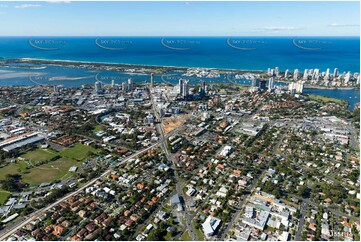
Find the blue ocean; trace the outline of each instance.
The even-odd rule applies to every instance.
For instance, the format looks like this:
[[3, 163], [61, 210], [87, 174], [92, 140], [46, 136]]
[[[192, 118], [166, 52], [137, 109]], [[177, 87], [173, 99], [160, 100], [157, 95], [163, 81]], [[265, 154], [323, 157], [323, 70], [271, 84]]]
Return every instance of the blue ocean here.
[[359, 72], [360, 68], [360, 37], [167, 37], [56, 37], [0, 37], [0, 58], [4, 59], [13, 58], [37, 58], [53, 60], [66, 60], [152, 65], [167, 66], [215, 68], [251, 70], [264, 70], [278, 66], [280, 70], [307, 69], [317, 68], [324, 72], [327, 68], [333, 69], [337, 68], [342, 72], [346, 71]]
[[[347, 71], [360, 72], [360, 37], [0, 37], [0, 59], [27, 58], [34, 58], [52, 60], [61, 60], [144, 65], [161, 66], [195, 67], [242, 70], [265, 70], [278, 66], [280, 71], [299, 69], [299, 70], [319, 68], [321, 72], [329, 68], [332, 73], [334, 68], [338, 68], [340, 74]], [[117, 83], [123, 82], [130, 77], [139, 82], [149, 81], [149, 76], [139, 73], [123, 73], [108, 71], [101, 72], [80, 68], [73, 68], [61, 66], [49, 65], [45, 66], [6, 66], [0, 67], [0, 85], [24, 85], [61, 84], [65, 86], [79, 86], [83, 84], [92, 84], [96, 80], [100, 80], [105, 83], [110, 83], [112, 79]], [[352, 109], [360, 100], [359, 90], [337, 90], [305, 89], [305, 93], [309, 93], [344, 99], [348, 101]], [[180, 73], [166, 73], [168, 74], [155, 76], [155, 81], [177, 83]], [[249, 84], [249, 80], [236, 80], [226, 75], [215, 78], [207, 78], [206, 82], [229, 82], [229, 79], [239, 84]], [[199, 78], [190, 77], [191, 84], [199, 82]], [[67, 80], [58, 77], [72, 78]]]

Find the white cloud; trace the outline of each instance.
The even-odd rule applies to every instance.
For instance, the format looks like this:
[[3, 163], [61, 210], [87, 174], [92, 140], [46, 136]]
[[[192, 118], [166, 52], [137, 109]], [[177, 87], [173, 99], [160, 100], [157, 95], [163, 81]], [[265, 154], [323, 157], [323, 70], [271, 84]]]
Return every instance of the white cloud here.
[[32, 8], [41, 7], [41, 5], [37, 4], [22, 4], [20, 5], [16, 5], [15, 8]]
[[281, 31], [290, 30], [294, 30], [297, 28], [293, 27], [264, 27], [264, 30], [273, 31]]
[[61, 0], [49, 0], [45, 2], [54, 3], [71, 3], [71, 1]]
[[345, 24], [333, 23], [327, 26], [332, 27], [359, 27], [359, 25], [357, 24]]
[[298, 27], [284, 26], [271, 26], [269, 27], [265, 27], [257, 28], [253, 29], [253, 32], [260, 32], [273, 33], [277, 33], [290, 31], [302, 29]]

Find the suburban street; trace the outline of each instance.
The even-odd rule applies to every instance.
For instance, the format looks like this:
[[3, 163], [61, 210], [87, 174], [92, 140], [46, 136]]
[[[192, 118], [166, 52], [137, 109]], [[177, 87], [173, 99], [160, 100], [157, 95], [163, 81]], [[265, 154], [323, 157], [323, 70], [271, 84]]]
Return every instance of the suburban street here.
[[136, 157], [140, 154], [148, 150], [156, 147], [160, 145], [161, 141], [156, 143], [151, 146], [137, 152], [126, 158], [119, 163], [115, 165], [111, 166], [104, 172], [99, 176], [86, 183], [75, 191], [68, 194], [62, 198], [51, 204], [21, 219], [13, 224], [8, 226], [4, 229], [0, 231], [0, 240], [6, 240], [7, 237], [14, 233], [19, 229], [21, 228], [41, 214], [57, 205], [62, 202], [84, 190], [84, 189], [93, 184], [100, 178], [107, 176], [113, 169], [115, 167], [122, 164], [123, 163], [127, 162], [127, 161]]

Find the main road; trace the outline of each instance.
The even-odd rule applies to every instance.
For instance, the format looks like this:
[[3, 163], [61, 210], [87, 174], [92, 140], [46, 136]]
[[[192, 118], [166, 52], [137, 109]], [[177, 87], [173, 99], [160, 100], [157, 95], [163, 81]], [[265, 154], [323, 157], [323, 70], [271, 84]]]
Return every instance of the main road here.
[[[150, 95], [152, 106], [153, 111], [157, 121], [156, 126], [157, 129], [160, 135], [161, 145], [162, 148], [166, 155], [168, 160], [172, 162], [173, 166], [175, 165], [172, 156], [169, 151], [166, 142], [166, 136], [163, 127], [163, 123], [162, 118], [159, 114], [152, 94], [151, 91], [149, 95]], [[195, 232], [192, 223], [192, 219], [190, 215], [188, 214], [187, 209], [185, 204], [184, 209], [184, 214], [186, 226], [187, 230], [188, 229], [190, 236], [193, 241], [197, 240]], [[174, 171], [175, 175], [176, 191], [180, 196], [184, 197], [183, 190], [179, 181], [179, 177], [178, 172], [175, 168]]]

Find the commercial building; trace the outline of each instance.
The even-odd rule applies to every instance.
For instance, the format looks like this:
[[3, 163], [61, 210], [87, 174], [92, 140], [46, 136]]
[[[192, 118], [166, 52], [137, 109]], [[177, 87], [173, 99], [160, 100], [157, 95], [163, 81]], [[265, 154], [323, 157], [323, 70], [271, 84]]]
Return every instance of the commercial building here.
[[150, 78], [150, 84], [151, 88], [154, 88], [154, 73], [151, 73]]
[[295, 69], [293, 74], [293, 78], [296, 82], [298, 79], [299, 73], [298, 69]]
[[272, 92], [272, 91], [274, 88], [274, 77], [271, 77], [269, 80], [268, 88], [268, 92]]
[[102, 90], [102, 83], [100, 81], [96, 81], [95, 84], [95, 91], [96, 93], [100, 93]]
[[200, 91], [199, 92], [201, 97], [204, 97], [206, 94], [206, 82], [203, 80], [201, 80], [201, 84]]
[[266, 80], [260, 80], [259, 83], [259, 89], [264, 90], [266, 89]]
[[288, 89], [290, 92], [295, 93], [301, 93], [299, 94], [303, 93], [304, 83], [303, 81], [299, 81], [297, 82], [293, 82], [289, 84]]
[[217, 218], [212, 216], [208, 216], [204, 223], [202, 225], [203, 230], [205, 235], [207, 238], [213, 236], [215, 234], [221, 223], [221, 220]]
[[129, 90], [133, 90], [133, 81], [130, 77], [128, 80], [128, 88]]
[[182, 84], [182, 94], [183, 98], [184, 98], [188, 97], [189, 93], [189, 89], [188, 80], [184, 80]]
[[260, 211], [258, 216], [256, 218], [252, 218], [244, 217], [242, 221], [244, 223], [248, 225], [261, 230], [262, 232], [268, 220], [270, 213], [267, 211]]
[[0, 143], [0, 149], [1, 147], [4, 151], [9, 152], [15, 149], [16, 149], [20, 148], [29, 144], [33, 144], [45, 139], [41, 136], [38, 135], [40, 134], [35, 132], [33, 133], [29, 132], [31, 133], [26, 133], [18, 136], [12, 137], [1, 142]]
[[288, 68], [285, 72], [285, 76], [283, 77], [288, 78], [289, 74], [289, 72]]

